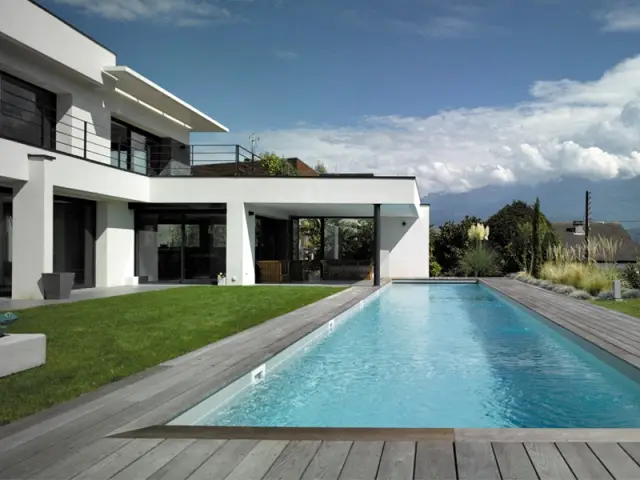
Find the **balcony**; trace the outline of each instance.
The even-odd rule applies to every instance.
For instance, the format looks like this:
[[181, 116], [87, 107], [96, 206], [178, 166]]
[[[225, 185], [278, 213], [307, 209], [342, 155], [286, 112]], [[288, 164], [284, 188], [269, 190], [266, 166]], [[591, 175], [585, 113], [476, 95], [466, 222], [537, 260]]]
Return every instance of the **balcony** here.
[[64, 102], [52, 100], [46, 103], [34, 101], [22, 92], [3, 90], [0, 96], [0, 137], [52, 151], [103, 164], [147, 176], [194, 176], [217, 177], [248, 176], [268, 176], [269, 172], [260, 166], [261, 158], [240, 145], [221, 145], [217, 144], [203, 145], [187, 145], [170, 138], [159, 138], [141, 131], [123, 136], [115, 136], [110, 120], [100, 124], [91, 122], [88, 112], [85, 119], [67, 113], [60, 115], [55, 106]]

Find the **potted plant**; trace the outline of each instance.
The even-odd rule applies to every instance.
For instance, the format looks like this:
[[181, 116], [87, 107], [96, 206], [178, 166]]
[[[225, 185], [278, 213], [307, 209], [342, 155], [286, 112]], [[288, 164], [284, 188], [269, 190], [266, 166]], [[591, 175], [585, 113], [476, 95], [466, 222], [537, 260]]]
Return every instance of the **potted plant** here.
[[219, 273], [217, 279], [218, 283], [216, 283], [220, 286], [225, 286], [227, 285], [227, 281], [226, 276], [224, 273]]
[[75, 276], [75, 272], [62, 272], [58, 273], [42, 273], [42, 286], [43, 294], [45, 299], [68, 299], [70, 296], [72, 288], [74, 284]]

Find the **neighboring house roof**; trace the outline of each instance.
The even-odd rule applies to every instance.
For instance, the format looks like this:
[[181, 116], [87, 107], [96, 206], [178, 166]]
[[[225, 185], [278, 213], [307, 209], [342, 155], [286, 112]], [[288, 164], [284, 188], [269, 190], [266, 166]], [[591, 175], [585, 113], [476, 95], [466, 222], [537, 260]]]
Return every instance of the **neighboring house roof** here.
[[[599, 222], [590, 224], [590, 238], [595, 238], [600, 237], [619, 242], [620, 246], [617, 252], [616, 259], [617, 262], [634, 262], [640, 255], [640, 244], [633, 241], [630, 235], [620, 223], [608, 223]], [[553, 222], [552, 225], [563, 244], [568, 247], [583, 245], [585, 238], [584, 234], [576, 234], [575, 229], [574, 222]], [[597, 255], [596, 261], [602, 262], [606, 260], [601, 255]]]
[[[191, 171], [193, 176], [213, 176], [218, 177], [235, 176], [237, 172], [240, 176], [269, 176], [269, 172], [258, 163], [244, 162], [237, 164], [234, 161], [229, 163], [208, 164], [192, 166]], [[300, 159], [295, 158], [287, 158], [286, 161], [293, 165], [298, 172], [300, 176], [318, 176], [320, 174]]]
[[319, 176], [319, 173], [314, 169], [303, 161], [296, 157], [288, 158], [287, 159], [288, 162], [291, 163], [301, 176]]

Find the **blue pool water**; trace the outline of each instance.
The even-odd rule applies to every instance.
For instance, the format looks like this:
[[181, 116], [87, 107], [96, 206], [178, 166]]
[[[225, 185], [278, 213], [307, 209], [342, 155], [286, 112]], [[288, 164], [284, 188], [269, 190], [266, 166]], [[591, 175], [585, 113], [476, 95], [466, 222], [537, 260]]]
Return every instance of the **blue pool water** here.
[[233, 398], [229, 404], [210, 413], [200, 421], [201, 425], [342, 427], [536, 427], [593, 428], [616, 427], [640, 427], [640, 385], [597, 356], [573, 341], [571, 337], [483, 286], [475, 285], [401, 285], [386, 288], [379, 297], [343, 323], [306, 353], [296, 356], [281, 368], [268, 373], [265, 381]]

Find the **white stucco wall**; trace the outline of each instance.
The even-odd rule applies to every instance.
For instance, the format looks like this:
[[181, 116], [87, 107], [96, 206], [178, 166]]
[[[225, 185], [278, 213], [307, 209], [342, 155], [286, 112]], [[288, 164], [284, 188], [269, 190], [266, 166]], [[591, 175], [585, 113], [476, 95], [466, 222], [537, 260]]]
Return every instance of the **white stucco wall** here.
[[50, 172], [53, 161], [40, 157], [30, 159], [28, 163], [29, 181], [14, 187], [13, 210], [13, 245], [12, 260], [13, 264], [12, 273], [12, 297], [20, 299], [37, 299], [44, 298], [40, 283], [43, 273], [51, 273], [53, 268], [53, 189]]
[[253, 285], [255, 282], [255, 215], [249, 215], [249, 211], [246, 205], [242, 202], [229, 202], [227, 208], [226, 251], [227, 285]]
[[97, 203], [96, 228], [96, 287], [104, 287], [126, 285], [134, 282], [134, 214], [128, 207], [128, 203], [115, 201], [102, 201]]
[[103, 67], [115, 65], [116, 59], [115, 55], [36, 5], [26, 0], [3, 0], [0, 9], [0, 31], [12, 40], [23, 44], [60, 64], [72, 69], [91, 80], [101, 83], [101, 72]]
[[414, 179], [404, 178], [393, 179], [385, 178], [333, 178], [311, 177], [270, 177], [266, 178], [248, 177], [216, 178], [194, 177], [181, 178], [159, 177], [150, 179], [150, 196], [149, 201], [163, 203], [222, 203], [238, 201], [248, 203], [285, 204], [355, 204], [372, 205], [376, 203], [384, 204], [383, 209], [391, 205], [400, 205], [407, 206], [407, 215], [415, 214], [415, 196], [418, 188]]
[[429, 207], [422, 204], [419, 208], [419, 217], [415, 218], [391, 217], [381, 217], [381, 278], [429, 278]]

